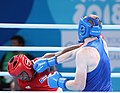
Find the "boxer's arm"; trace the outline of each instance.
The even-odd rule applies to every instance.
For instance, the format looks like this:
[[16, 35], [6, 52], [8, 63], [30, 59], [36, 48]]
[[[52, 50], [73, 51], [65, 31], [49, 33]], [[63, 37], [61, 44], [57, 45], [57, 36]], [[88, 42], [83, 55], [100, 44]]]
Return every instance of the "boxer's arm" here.
[[68, 80], [65, 85], [66, 85], [66, 88], [70, 90], [83, 90], [84, 89], [86, 84], [87, 70], [87, 62], [85, 62], [89, 60], [88, 59], [86, 54], [88, 54], [84, 51], [81, 51], [81, 50], [77, 52], [76, 57], [76, 72], [74, 80]]
[[77, 45], [74, 45], [67, 47], [64, 49], [60, 51], [53, 53], [47, 53], [43, 56], [41, 57], [44, 58], [49, 58], [55, 56], [59, 56], [67, 52], [71, 51], [80, 47], [80, 44], [75, 44]]
[[[76, 72], [74, 80], [68, 80], [67, 78], [63, 78], [59, 72], [55, 72], [55, 73], [51, 75], [51, 73], [48, 77], [48, 85], [53, 88], [59, 87], [64, 88], [66, 88], [70, 90], [83, 90], [85, 87], [86, 83], [87, 69], [87, 65], [86, 60], [88, 59], [85, 58], [86, 54], [81, 53], [77, 52], [76, 57]], [[84, 52], [86, 51], [81, 51]], [[83, 59], [84, 58], [86, 59]]]
[[80, 49], [78, 48], [76, 49], [75, 49], [71, 51], [65, 53], [61, 55], [57, 56], [57, 62], [58, 64], [61, 63], [70, 61], [74, 59], [75, 59], [76, 55], [76, 52]]
[[34, 70], [39, 73], [44, 71], [46, 69], [52, 66], [54, 66], [72, 57], [73, 57], [73, 55], [75, 52], [75, 50], [80, 49], [78, 48], [76, 49], [75, 49], [60, 55], [55, 55], [54, 57], [46, 58], [41, 58], [37, 60], [33, 66]]
[[67, 47], [63, 50], [57, 53], [56, 51], [55, 55], [57, 56], [61, 55], [65, 53], [76, 49], [80, 47], [80, 44], [75, 44], [77, 45], [74, 45]]

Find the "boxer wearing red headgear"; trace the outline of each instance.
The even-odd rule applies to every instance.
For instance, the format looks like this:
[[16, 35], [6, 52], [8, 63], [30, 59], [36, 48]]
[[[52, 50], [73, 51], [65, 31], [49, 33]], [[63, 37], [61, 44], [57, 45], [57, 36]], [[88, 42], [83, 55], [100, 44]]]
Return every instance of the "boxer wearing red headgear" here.
[[[47, 87], [43, 87], [47, 85], [46, 80], [47, 76], [50, 72], [47, 71], [49, 70], [46, 70], [43, 72], [39, 74], [34, 71], [32, 65], [33, 67], [33, 63], [34, 61], [38, 60], [36, 57], [36, 60], [35, 58], [33, 62], [27, 58], [25, 55], [21, 55], [17, 56], [17, 55], [13, 57], [8, 63], [8, 71], [11, 75], [19, 78], [18, 81], [19, 84], [22, 90], [40, 90], [44, 91], [43, 90], [47, 91], [48, 89], [48, 91], [57, 90], [57, 89]], [[65, 49], [61, 52], [60, 53], [56, 53], [57, 56], [61, 54], [65, 54], [63, 53], [73, 50], [82, 46], [83, 44], [81, 43], [80, 45], [76, 45], [69, 47]], [[50, 54], [46, 55], [48, 54], [46, 54], [45, 53], [44, 58], [45, 56], [48, 57], [48, 55], [50, 56]], [[44, 79], [45, 81], [43, 84]]]
[[37, 58], [33, 60], [32, 61], [28, 59], [25, 55], [21, 54], [19, 55], [13, 56], [8, 63], [8, 71], [10, 74], [11, 75], [18, 78], [18, 83], [21, 89], [24, 90], [33, 90], [38, 91], [36, 90], [45, 91], [57, 91], [58, 88], [50, 88], [47, 83], [47, 77], [50, 72], [47, 70], [43, 71], [45, 72], [40, 73], [36, 73], [33, 69], [33, 61], [37, 60]]

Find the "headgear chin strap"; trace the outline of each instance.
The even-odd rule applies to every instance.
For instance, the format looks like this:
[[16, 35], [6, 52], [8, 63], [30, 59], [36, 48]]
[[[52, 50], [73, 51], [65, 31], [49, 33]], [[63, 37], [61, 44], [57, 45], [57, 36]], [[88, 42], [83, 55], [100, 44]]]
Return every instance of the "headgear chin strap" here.
[[[100, 19], [98, 18], [94, 19], [88, 16], [86, 17], [81, 17], [80, 19], [78, 31], [78, 36], [80, 41], [78, 42], [84, 42], [84, 39], [88, 37], [99, 37], [101, 33], [102, 28], [102, 24], [101, 23], [99, 24]], [[89, 20], [93, 22], [94, 25], [92, 25], [89, 21]]]

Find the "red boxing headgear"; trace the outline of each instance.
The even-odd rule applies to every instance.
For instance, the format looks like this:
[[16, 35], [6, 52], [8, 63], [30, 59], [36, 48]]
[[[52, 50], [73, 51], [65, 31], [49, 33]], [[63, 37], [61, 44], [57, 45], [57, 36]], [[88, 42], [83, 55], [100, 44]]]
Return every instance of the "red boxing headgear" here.
[[32, 78], [34, 76], [34, 72], [33, 68], [32, 61], [25, 56], [26, 55], [21, 54], [19, 55], [14, 56], [9, 60], [8, 65], [8, 71], [12, 76], [16, 76], [16, 77], [22, 73], [23, 71], [27, 72], [30, 78]]

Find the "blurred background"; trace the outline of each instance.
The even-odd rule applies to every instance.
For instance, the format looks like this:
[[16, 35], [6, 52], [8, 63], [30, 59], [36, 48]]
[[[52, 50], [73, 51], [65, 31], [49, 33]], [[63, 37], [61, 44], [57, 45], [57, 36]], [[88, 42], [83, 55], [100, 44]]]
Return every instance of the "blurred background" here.
[[[29, 23], [34, 24], [78, 24], [79, 22], [79, 18], [82, 16], [88, 15], [92, 13], [98, 15], [102, 21], [104, 25], [120, 25], [120, 0], [0, 0], [0, 23], [21, 23], [25, 24]], [[52, 29], [48, 30], [38, 29], [4, 29], [0, 28], [0, 46], [7, 46], [11, 45], [10, 39], [14, 36], [19, 35], [23, 37], [25, 41], [25, 46], [43, 46], [41, 47], [48, 46], [55, 46], [60, 47], [67, 46], [78, 43], [77, 30], [56, 30]], [[102, 34], [104, 35], [105, 39], [107, 42], [109, 47], [120, 47], [120, 31], [118, 30], [112, 30], [108, 29], [110, 30], [103, 30]], [[120, 52], [109, 52], [111, 63], [112, 72], [116, 72], [120, 73], [120, 64], [119, 59], [120, 61]], [[75, 72], [75, 65], [73, 61], [71, 61], [71, 64], [65, 63], [57, 67], [60, 72]], [[114, 91], [120, 91], [120, 78], [112, 78], [113, 87]], [[41, 56], [45, 54], [47, 52], [43, 52], [41, 51], [37, 52], [35, 51], [29, 53], [35, 57]], [[1, 60], [2, 58], [6, 51], [0, 51], [0, 56]]]

